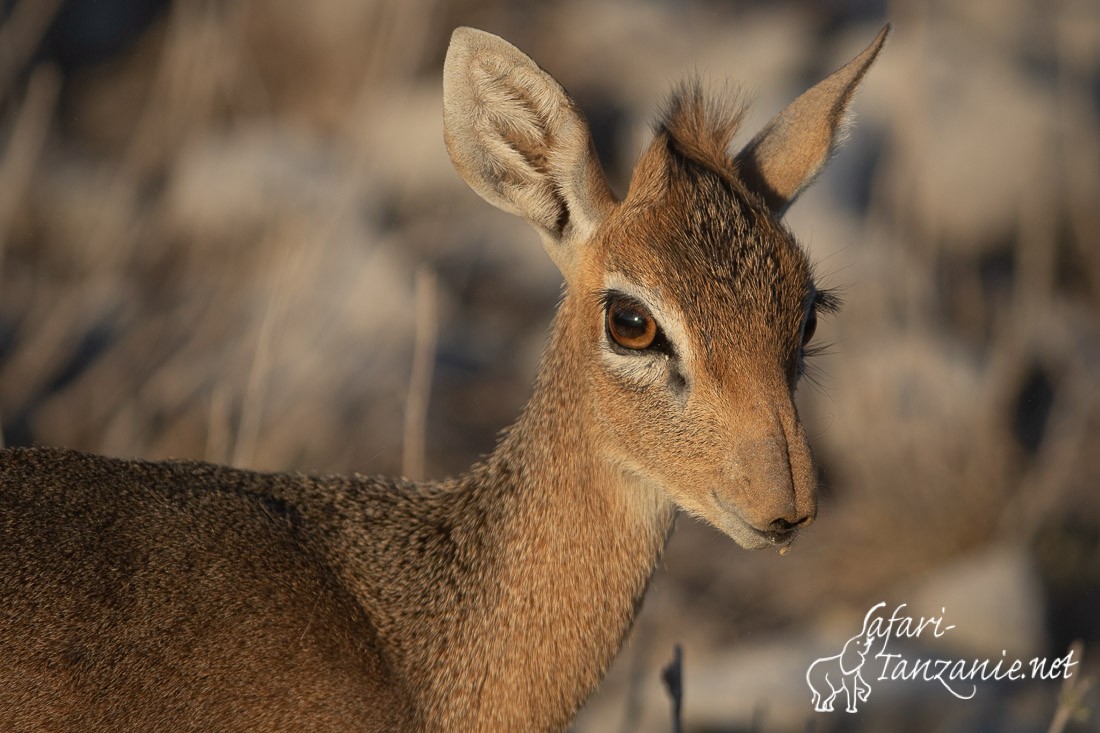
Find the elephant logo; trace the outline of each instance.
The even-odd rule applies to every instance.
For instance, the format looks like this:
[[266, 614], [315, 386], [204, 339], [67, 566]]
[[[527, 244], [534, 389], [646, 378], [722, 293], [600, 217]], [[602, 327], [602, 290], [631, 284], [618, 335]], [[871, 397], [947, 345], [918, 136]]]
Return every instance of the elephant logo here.
[[862, 670], [875, 639], [870, 627], [872, 614], [886, 604], [880, 603], [870, 610], [865, 617], [861, 631], [847, 641], [839, 654], [818, 659], [811, 664], [806, 673], [806, 680], [811, 692], [811, 701], [816, 712], [832, 712], [837, 697], [843, 692], [846, 696], [847, 712], [856, 714], [858, 702], [867, 702], [872, 686], [862, 677]]

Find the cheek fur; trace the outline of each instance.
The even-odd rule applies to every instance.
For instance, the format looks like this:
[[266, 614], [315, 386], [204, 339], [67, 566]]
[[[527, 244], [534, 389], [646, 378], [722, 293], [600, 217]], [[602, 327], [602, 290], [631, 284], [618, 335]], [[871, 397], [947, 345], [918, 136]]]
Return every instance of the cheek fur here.
[[670, 357], [659, 354], [617, 354], [610, 346], [603, 344], [600, 350], [600, 360], [610, 381], [622, 388], [632, 391], [646, 391], [657, 388], [663, 388], [670, 371]]

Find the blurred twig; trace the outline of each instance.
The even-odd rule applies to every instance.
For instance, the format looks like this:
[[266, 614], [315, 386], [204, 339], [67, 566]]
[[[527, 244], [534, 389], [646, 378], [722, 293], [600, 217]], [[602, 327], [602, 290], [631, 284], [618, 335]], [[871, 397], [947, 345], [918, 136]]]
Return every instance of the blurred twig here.
[[233, 41], [238, 33], [239, 13], [228, 4], [207, 0], [174, 3], [147, 101], [137, 115], [130, 142], [123, 157], [120, 173], [121, 179], [140, 180], [164, 163], [164, 158], [180, 148], [185, 141], [208, 131], [225, 100], [237, 92], [235, 71], [238, 67]]
[[0, 27], [0, 100], [6, 96], [13, 81], [19, 72], [30, 59], [43, 36], [49, 27], [61, 5], [61, 0], [24, 0], [15, 4], [6, 20]]
[[287, 253], [273, 284], [258, 336], [252, 364], [246, 386], [240, 421], [232, 455], [231, 464], [239, 467], [251, 465], [255, 458], [262, 422], [262, 413], [266, 388], [274, 330], [281, 320], [286, 290], [290, 275], [294, 269], [290, 252]]
[[[33, 74], [28, 84], [26, 96], [20, 109], [0, 166], [0, 274], [3, 269], [3, 259], [6, 242], [13, 218], [30, 179], [42, 148], [56, 102], [60, 86], [60, 75], [54, 67], [39, 67]], [[0, 31], [0, 49], [7, 42]], [[0, 429], [0, 449], [4, 446], [3, 433]]]
[[364, 92], [377, 89], [379, 81], [383, 79], [402, 82], [412, 75], [428, 51], [431, 24], [423, 22], [436, 12], [437, 0], [382, 0], [374, 5], [375, 15], [371, 27], [372, 37], [367, 45], [370, 51], [365, 67]]
[[[1048, 733], [1062, 733], [1069, 722], [1082, 720], [1086, 719], [1090, 712], [1083, 699], [1091, 687], [1092, 679], [1084, 677], [1080, 674], [1065, 677], [1059, 695], [1058, 706], [1048, 729]], [[1070, 645], [1070, 657], [1077, 659], [1079, 671], [1083, 653], [1083, 643], [1080, 639]]]
[[1067, 238], [1082, 263], [1081, 273], [1088, 278], [1094, 307], [1100, 308], [1100, 259], [1094, 245], [1100, 232], [1100, 221], [1095, 204], [1100, 187], [1096, 172], [1100, 163], [1100, 109], [1092, 93], [1092, 77], [1086, 70], [1092, 66], [1098, 38], [1096, 24], [1082, 23], [1064, 7], [1056, 20], [1057, 41], [1055, 45], [1058, 72], [1057, 98], [1061, 145], [1059, 164], [1064, 178], [1060, 189], [1069, 205], [1064, 208], [1071, 236]]
[[0, 167], [0, 258], [2, 258], [5, 243], [12, 220], [34, 169], [43, 145], [60, 88], [60, 75], [55, 68], [46, 66], [36, 69], [28, 83], [26, 96], [20, 109]]
[[[223, 101], [237, 92], [233, 70], [237, 67], [231, 49], [239, 12], [231, 9], [232, 4], [218, 3], [213, 0], [174, 3], [147, 96], [140, 107], [127, 116], [130, 127], [129, 142], [108, 184], [118, 197], [138, 189], [156, 172], [163, 169], [168, 159], [181, 148], [185, 141], [209, 132], [214, 115], [222, 109]], [[87, 235], [86, 251], [98, 253], [95, 265], [105, 272], [121, 268], [131, 257], [138, 239], [132, 235], [134, 224], [121, 210], [106, 208], [99, 211]]]
[[642, 692], [647, 674], [647, 662], [649, 658], [649, 650], [652, 644], [653, 635], [641, 632], [644, 619], [640, 618], [636, 624], [633, 636], [634, 640], [634, 649], [622, 723], [619, 729], [621, 733], [633, 733], [639, 729], [643, 709], [644, 697]]
[[682, 733], [682, 697], [683, 693], [682, 678], [682, 648], [681, 644], [675, 644], [673, 658], [668, 665], [662, 669], [662, 679], [671, 698], [672, 718], [672, 733]]
[[206, 442], [204, 452], [204, 460], [215, 463], [223, 463], [230, 460], [229, 448], [231, 427], [231, 397], [230, 392], [224, 384], [217, 384], [212, 392], [208, 420]]
[[438, 328], [437, 319], [437, 282], [435, 273], [426, 267], [417, 269], [415, 290], [416, 330], [414, 352], [404, 418], [403, 447], [403, 472], [406, 477], [416, 480], [423, 479], [425, 470], [426, 419], [433, 373]]

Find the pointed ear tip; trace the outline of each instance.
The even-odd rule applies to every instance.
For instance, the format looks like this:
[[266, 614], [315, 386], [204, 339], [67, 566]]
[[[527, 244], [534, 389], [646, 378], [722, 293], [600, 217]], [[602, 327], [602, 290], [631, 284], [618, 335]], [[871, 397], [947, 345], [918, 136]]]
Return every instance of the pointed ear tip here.
[[483, 34], [485, 32], [472, 27], [464, 26], [458, 26], [452, 31], [450, 42], [453, 44], [457, 42], [464, 42], [475, 37], [479, 34]]
[[452, 33], [447, 48], [444, 64], [444, 75], [446, 79], [446, 71], [454, 59], [470, 46], [471, 34], [469, 33], [472, 29], [465, 27], [456, 27]]
[[887, 22], [881, 29], [872, 43], [871, 46], [880, 51], [883, 46], [892, 33], [893, 29], [893, 23]]
[[481, 30], [466, 26], [459, 26], [453, 30], [445, 55], [443, 72], [445, 91], [451, 79], [462, 73], [462, 69], [467, 66], [478, 50], [487, 47], [491, 47], [499, 40], [496, 36]]
[[879, 30], [874, 39], [852, 62], [865, 69], [869, 67], [877, 58], [885, 45], [887, 40], [892, 32], [892, 24], [888, 22]]
[[470, 49], [480, 45], [481, 46], [490, 45], [501, 40], [498, 36], [476, 28], [465, 26], [458, 26], [452, 32], [448, 48], [448, 55], [458, 50]]

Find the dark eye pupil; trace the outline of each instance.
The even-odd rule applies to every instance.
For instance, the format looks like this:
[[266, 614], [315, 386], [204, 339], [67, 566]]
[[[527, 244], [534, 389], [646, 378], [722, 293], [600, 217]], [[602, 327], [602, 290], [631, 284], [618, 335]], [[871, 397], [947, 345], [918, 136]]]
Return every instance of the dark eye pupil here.
[[631, 310], [618, 310], [613, 313], [613, 318], [615, 325], [616, 331], [620, 334], [629, 338], [640, 338], [645, 335], [647, 328], [646, 323], [647, 319], [645, 315], [639, 312]]
[[814, 335], [817, 327], [817, 318], [815, 310], [811, 310], [807, 317], [803, 332], [802, 341], [802, 345], [804, 346], [808, 344]]

